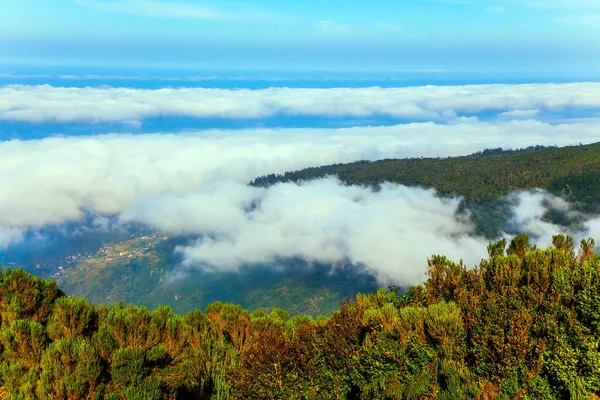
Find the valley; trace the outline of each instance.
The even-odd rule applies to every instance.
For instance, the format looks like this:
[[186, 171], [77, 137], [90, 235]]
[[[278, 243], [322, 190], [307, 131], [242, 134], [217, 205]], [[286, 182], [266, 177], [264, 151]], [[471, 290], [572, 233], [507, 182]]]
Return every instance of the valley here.
[[[358, 266], [342, 266], [320, 265], [300, 259], [283, 259], [271, 265], [248, 265], [236, 272], [208, 272], [198, 268], [182, 266], [182, 257], [176, 248], [196, 239], [192, 237], [168, 236], [146, 229], [137, 231], [124, 239], [104, 243], [94, 252], [71, 254], [54, 263], [52, 276], [67, 293], [86, 298], [93, 303], [115, 304], [121, 302], [154, 308], [164, 303], [180, 313], [203, 307], [214, 301], [229, 301], [240, 304], [251, 310], [259, 308], [283, 308], [292, 314], [329, 315], [339, 308], [339, 304], [359, 292], [373, 290], [382, 284]], [[439, 159], [391, 160], [366, 163], [362, 162], [324, 167], [257, 178], [252, 185], [272, 185], [278, 182], [310, 180], [333, 174], [348, 184], [377, 185], [385, 181], [436, 188], [440, 196], [464, 196], [459, 213], [468, 213], [475, 227], [473, 235], [483, 234], [491, 241], [503, 230], [510, 232], [510, 198], [503, 197], [514, 190], [541, 188], [569, 200], [573, 210], [549, 209], [544, 216], [547, 221], [571, 229], [580, 229], [585, 213], [597, 210], [600, 204], [593, 195], [599, 186], [594, 183], [600, 173], [600, 144], [562, 148], [535, 148], [518, 151], [486, 151], [466, 157]]]

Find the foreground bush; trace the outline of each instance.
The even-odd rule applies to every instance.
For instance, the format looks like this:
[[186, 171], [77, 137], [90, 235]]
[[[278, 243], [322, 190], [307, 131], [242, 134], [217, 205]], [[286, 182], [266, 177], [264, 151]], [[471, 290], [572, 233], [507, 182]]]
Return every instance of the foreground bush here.
[[573, 249], [573, 239], [558, 234], [551, 249], [532, 248], [527, 237], [521, 234], [508, 243], [504, 240], [489, 245], [489, 257], [472, 270], [437, 255], [428, 260], [428, 280], [403, 294], [393, 289], [356, 297], [355, 301], [346, 303], [331, 318], [291, 317], [281, 309], [248, 311], [228, 303], [212, 303], [204, 312], [194, 311], [180, 317], [164, 306], [153, 311], [135, 306], [91, 306], [84, 300], [64, 296], [54, 282], [34, 277], [21, 270], [6, 269], [0, 277], [0, 398], [29, 399], [470, 399], [592, 399], [600, 393], [600, 258], [593, 254], [594, 241], [583, 241], [578, 252]]

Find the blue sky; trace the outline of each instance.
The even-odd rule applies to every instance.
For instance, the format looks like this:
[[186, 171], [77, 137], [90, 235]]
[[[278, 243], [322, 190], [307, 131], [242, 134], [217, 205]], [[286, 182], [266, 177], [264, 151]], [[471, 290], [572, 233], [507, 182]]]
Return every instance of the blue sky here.
[[231, 69], [271, 69], [429, 70], [556, 73], [593, 75], [600, 71], [600, 1], [594, 0], [337, 0], [204, 2], [197, 0], [2, 0], [0, 16], [0, 63], [28, 65], [226, 68]]

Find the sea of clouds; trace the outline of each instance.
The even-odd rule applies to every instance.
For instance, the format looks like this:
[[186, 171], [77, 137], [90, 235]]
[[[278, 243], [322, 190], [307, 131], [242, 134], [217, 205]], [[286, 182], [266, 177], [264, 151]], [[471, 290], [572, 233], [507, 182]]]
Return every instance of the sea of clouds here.
[[131, 123], [154, 117], [173, 116], [183, 117], [259, 119], [278, 115], [336, 117], [344, 116], [361, 117], [384, 116], [413, 120], [450, 120], [462, 115], [474, 115], [484, 112], [494, 112], [505, 118], [523, 119], [532, 117], [541, 111], [558, 111], [567, 108], [600, 109], [600, 83], [583, 83], [543, 84], [510, 84], [447, 86], [429, 86], [394, 88], [343, 88], [309, 89], [278, 87], [259, 90], [241, 89], [165, 88], [156, 90], [104, 87], [69, 88], [44, 85], [37, 86], [13, 85], [0, 88], [0, 120], [27, 122], [79, 122], [96, 123], [119, 122]]
[[[40, 123], [51, 122], [130, 122], [161, 115], [181, 115], [197, 117], [256, 118], [279, 114], [336, 116], [395, 115], [418, 116], [425, 121], [401, 125], [345, 128], [306, 128], [219, 130], [138, 135], [110, 134], [81, 137], [51, 137], [35, 140], [0, 141], [0, 247], [19, 242], [26, 233], [46, 226], [81, 221], [88, 213], [115, 217], [123, 223], [138, 222], [173, 235], [194, 235], [201, 238], [179, 248], [186, 265], [222, 272], [292, 256], [334, 265], [344, 263], [359, 264], [386, 283], [410, 284], [422, 281], [428, 255], [441, 254], [473, 265], [486, 255], [487, 239], [475, 236], [469, 217], [456, 217], [460, 199], [440, 199], [433, 190], [385, 183], [379, 191], [363, 187], [343, 185], [334, 177], [299, 184], [283, 183], [267, 188], [250, 187], [247, 183], [257, 176], [340, 162], [409, 157], [441, 157], [462, 155], [489, 148], [519, 148], [534, 145], [567, 145], [600, 141], [600, 125], [594, 118], [600, 106], [600, 84], [580, 83], [573, 84], [495, 85], [385, 89], [285, 89], [253, 90], [167, 89], [149, 91], [119, 88], [58, 88], [47, 86], [12, 86], [0, 88], [0, 120]], [[540, 191], [514, 194], [513, 225], [533, 234], [539, 245], [549, 245], [552, 235], [564, 229], [542, 221], [547, 206], [569, 210], [569, 205]], [[591, 118], [550, 123], [539, 118], [539, 111], [568, 109], [584, 109]], [[570, 232], [578, 238], [600, 235], [600, 219], [591, 216], [580, 232]], [[507, 118], [486, 122], [463, 115], [492, 111]]]

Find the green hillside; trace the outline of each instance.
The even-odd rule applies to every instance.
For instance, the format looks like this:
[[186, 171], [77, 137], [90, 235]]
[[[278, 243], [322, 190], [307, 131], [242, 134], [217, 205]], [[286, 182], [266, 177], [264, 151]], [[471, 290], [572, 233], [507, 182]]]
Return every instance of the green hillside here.
[[593, 240], [582, 241], [579, 251], [575, 251], [571, 237], [555, 236], [552, 249], [534, 249], [524, 235], [515, 237], [508, 246], [505, 240], [489, 245], [489, 257], [473, 270], [437, 255], [428, 260], [428, 280], [403, 295], [394, 290], [358, 295], [330, 317], [293, 316], [280, 309], [250, 312], [230, 303], [212, 303], [201, 314], [200, 310], [177, 316], [168, 306], [151, 311], [139, 306], [91, 306], [83, 299], [64, 296], [54, 281], [43, 280], [20, 270], [4, 270], [0, 276], [0, 398], [21, 399], [126, 399], [132, 400], [189, 399], [517, 399], [598, 399], [600, 394], [600, 257], [593, 254]]
[[[310, 168], [281, 175], [273, 174], [257, 178], [251, 183], [256, 186], [267, 186], [280, 182], [294, 182], [305, 181], [334, 175], [347, 184], [374, 186], [386, 182], [437, 189], [438, 195], [449, 197], [460, 196], [464, 198], [463, 207], [471, 211], [479, 233], [493, 240], [508, 218], [508, 208], [504, 196], [516, 191], [534, 189], [544, 189], [573, 203], [578, 210], [588, 213], [600, 213], [600, 143], [594, 144], [559, 148], [538, 146], [519, 150], [492, 149], [462, 157], [436, 158], [388, 159], [374, 162], [364, 161]], [[548, 216], [561, 223], [561, 215]]]
[[253, 181], [253, 185], [264, 186], [280, 182], [308, 180], [319, 178], [329, 175], [335, 175], [348, 184], [369, 185], [391, 182], [407, 185], [416, 185], [435, 188], [441, 196], [463, 196], [469, 203], [494, 199], [517, 190], [541, 188], [556, 194], [565, 194], [570, 200], [580, 202], [590, 208], [596, 210], [600, 209], [600, 204], [597, 200], [600, 196], [600, 142], [595, 144], [566, 147], [534, 147], [515, 151], [498, 149], [485, 151], [462, 157], [438, 158], [390, 159], [372, 162], [364, 161], [311, 168], [279, 175], [270, 175], [257, 178]]
[[163, 305], [169, 305], [177, 312], [183, 313], [196, 308], [202, 308], [214, 301], [229, 301], [241, 304], [251, 310], [258, 308], [283, 308], [292, 314], [308, 314], [316, 317], [322, 314], [330, 315], [339, 308], [340, 302], [352, 297], [359, 291], [369, 291], [377, 287], [374, 279], [351, 269], [332, 272], [328, 268], [310, 267], [300, 260], [289, 260], [275, 265], [246, 267], [238, 273], [207, 273], [194, 269], [184, 270], [178, 267], [180, 260], [175, 251], [176, 246], [186, 240], [154, 234], [121, 242], [109, 243], [91, 257], [81, 260], [71, 268], [66, 269], [56, 276], [59, 286], [68, 294], [83, 297], [95, 304], [114, 304], [121, 302], [154, 308]]
[[[156, 234], [117, 242], [108, 243], [99, 252], [88, 258], [80, 260], [57, 277], [60, 287], [69, 294], [84, 297], [95, 304], [124, 302], [153, 308], [166, 304], [183, 313], [195, 308], [201, 308], [214, 301], [233, 301], [251, 309], [280, 307], [293, 314], [329, 315], [339, 308], [339, 302], [352, 297], [358, 292], [373, 290], [377, 285], [373, 279], [350, 269], [331, 275], [328, 268], [309, 268], [299, 260], [280, 261], [277, 265], [246, 267], [243, 273], [203, 273], [196, 270], [183, 271], [186, 276], [173, 279], [179, 260], [174, 252], [175, 247], [186, 242], [186, 238], [169, 238]], [[334, 165], [257, 178], [253, 185], [270, 185], [278, 182], [307, 180], [335, 174], [347, 184], [376, 185], [386, 181], [436, 188], [442, 196], [464, 196], [463, 208], [469, 210], [477, 228], [477, 233], [494, 240], [500, 230], [505, 228], [510, 209], [504, 196], [515, 190], [544, 188], [573, 202], [577, 209], [588, 212], [600, 212], [600, 148], [600, 144], [560, 148], [537, 147], [516, 151], [489, 150], [464, 157], [437, 159], [417, 159], [387, 160]], [[557, 223], [569, 223], [559, 213], [546, 216]]]

